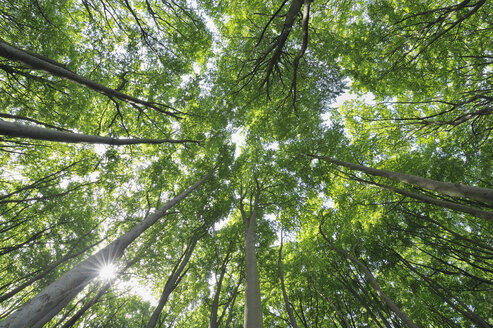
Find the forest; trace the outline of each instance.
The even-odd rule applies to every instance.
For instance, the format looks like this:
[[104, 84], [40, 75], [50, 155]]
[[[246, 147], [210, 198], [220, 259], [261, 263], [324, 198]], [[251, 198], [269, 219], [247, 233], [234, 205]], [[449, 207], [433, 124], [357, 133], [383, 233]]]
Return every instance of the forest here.
[[304, 327], [381, 328], [493, 328], [493, 2], [485, 0], [119, 0], [1, 0], [0, 5], [0, 328], [48, 327], [127, 328], [187, 327], [220, 328]]

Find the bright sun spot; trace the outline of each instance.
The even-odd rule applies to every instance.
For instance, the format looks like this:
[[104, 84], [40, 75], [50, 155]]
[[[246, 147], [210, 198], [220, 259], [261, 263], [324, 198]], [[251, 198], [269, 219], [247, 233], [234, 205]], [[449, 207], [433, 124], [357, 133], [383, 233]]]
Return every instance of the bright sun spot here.
[[102, 266], [99, 272], [99, 279], [102, 280], [110, 280], [116, 277], [117, 269], [113, 264], [110, 263], [103, 266]]

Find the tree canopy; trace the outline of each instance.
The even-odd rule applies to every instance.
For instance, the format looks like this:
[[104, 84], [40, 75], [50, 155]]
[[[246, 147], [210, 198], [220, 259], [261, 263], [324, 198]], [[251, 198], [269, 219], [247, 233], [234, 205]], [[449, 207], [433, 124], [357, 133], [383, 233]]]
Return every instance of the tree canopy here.
[[354, 1], [282, 0], [272, 1], [152, 0], [1, 0], [0, 6], [0, 327], [246, 327], [493, 327], [493, 45], [492, 2], [484, 0], [398, 0]]

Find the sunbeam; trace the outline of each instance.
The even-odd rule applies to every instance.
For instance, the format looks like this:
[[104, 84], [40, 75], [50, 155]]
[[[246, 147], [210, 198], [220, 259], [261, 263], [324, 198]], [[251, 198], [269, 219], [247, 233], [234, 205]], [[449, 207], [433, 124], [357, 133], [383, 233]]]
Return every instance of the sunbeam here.
[[116, 266], [111, 263], [106, 263], [108, 264], [104, 264], [99, 270], [99, 274], [98, 279], [106, 281], [111, 280], [115, 278], [117, 273], [117, 269]]

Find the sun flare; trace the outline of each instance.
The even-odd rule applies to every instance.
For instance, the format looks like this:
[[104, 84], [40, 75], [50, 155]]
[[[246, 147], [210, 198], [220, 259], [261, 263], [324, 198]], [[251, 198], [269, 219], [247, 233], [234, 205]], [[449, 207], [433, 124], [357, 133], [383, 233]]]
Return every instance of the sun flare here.
[[102, 280], [110, 280], [116, 277], [117, 272], [117, 268], [113, 264], [109, 263], [101, 267], [99, 271], [99, 279]]

